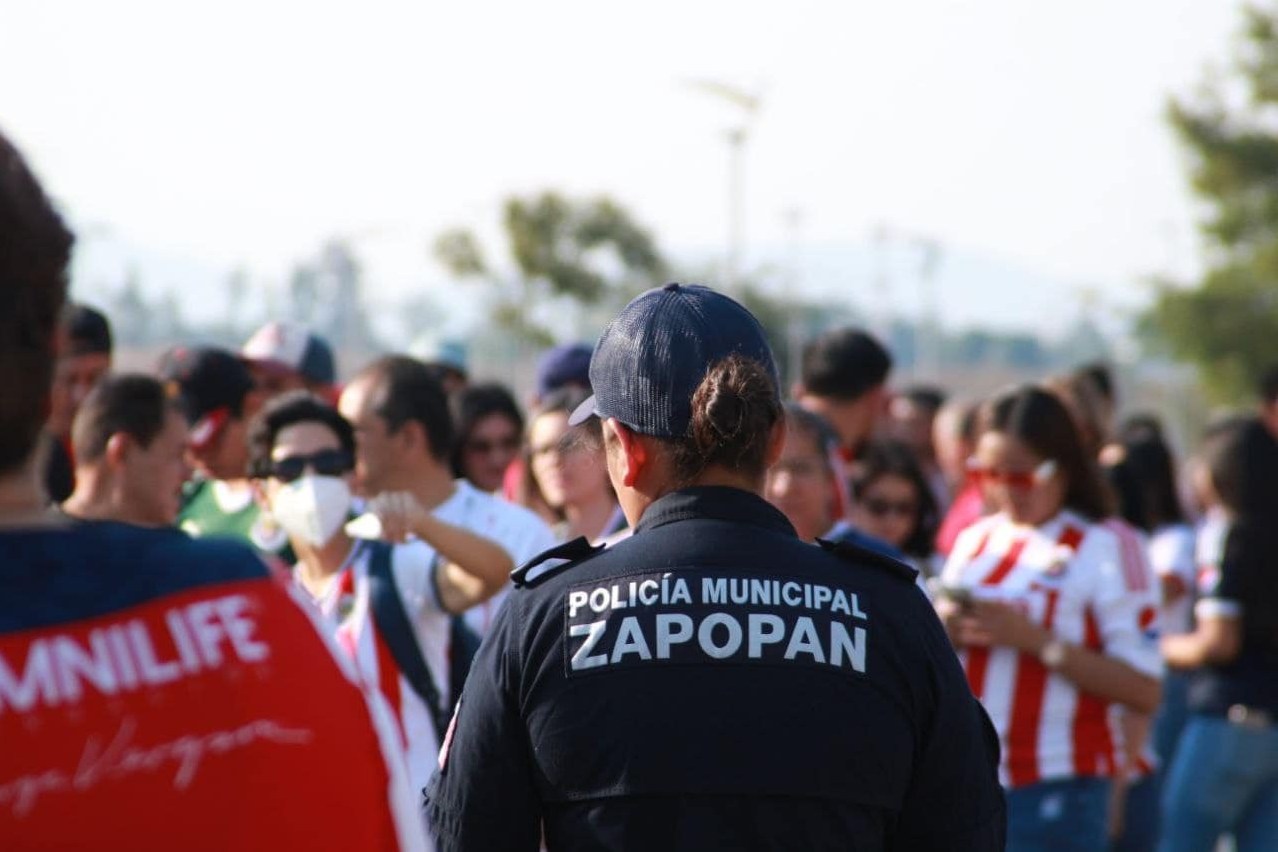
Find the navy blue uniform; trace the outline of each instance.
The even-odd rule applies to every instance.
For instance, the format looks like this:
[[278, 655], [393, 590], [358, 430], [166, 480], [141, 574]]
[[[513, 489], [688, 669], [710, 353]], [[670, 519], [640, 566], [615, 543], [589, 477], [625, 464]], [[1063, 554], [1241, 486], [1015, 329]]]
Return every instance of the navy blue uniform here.
[[479, 653], [427, 796], [427, 811], [443, 849], [535, 850], [543, 833], [549, 849], [1002, 849], [1005, 810], [996, 775], [997, 743], [938, 621], [904, 565], [858, 549], [826, 550], [801, 542], [784, 516], [755, 495], [731, 488], [697, 487], [671, 493], [648, 507], [633, 538], [601, 552], [580, 541], [546, 554], [575, 560], [527, 565]]

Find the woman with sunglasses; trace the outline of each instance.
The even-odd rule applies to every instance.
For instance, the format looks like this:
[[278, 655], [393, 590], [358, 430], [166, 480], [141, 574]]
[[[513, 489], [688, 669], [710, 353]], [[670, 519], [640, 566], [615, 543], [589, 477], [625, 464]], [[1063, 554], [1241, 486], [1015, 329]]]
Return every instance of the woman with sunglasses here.
[[[355, 438], [350, 424], [330, 405], [304, 391], [285, 394], [268, 405], [250, 428], [250, 468], [259, 501], [286, 533], [298, 561], [292, 570], [294, 585], [312, 601], [368, 685], [380, 690], [395, 714], [402, 733], [410, 781], [418, 790], [428, 779], [442, 735], [435, 720], [438, 714], [391, 646], [389, 625], [381, 623], [369, 578], [377, 550], [388, 545], [354, 537], [346, 528], [351, 515]], [[388, 565], [393, 586], [439, 700], [450, 701], [449, 654], [453, 617], [498, 591], [513, 566], [509, 555], [496, 543], [434, 518], [406, 494], [382, 494], [368, 504], [368, 515], [377, 518], [379, 528], [368, 533], [395, 543], [415, 538], [413, 545], [394, 548]]]
[[1029, 386], [998, 397], [989, 404], [971, 468], [995, 513], [963, 532], [943, 571], [937, 608], [962, 659], [972, 689], [991, 717], [1002, 743], [1001, 779], [1008, 792], [1008, 850], [1092, 850], [1105, 848], [1110, 780], [1117, 760], [1109, 715], [1111, 703], [1148, 714], [1158, 706], [1160, 662], [1157, 645], [1147, 630], [1156, 618], [1157, 597], [1145, 578], [1125, 569], [1122, 539], [1101, 522], [1110, 514], [1109, 494], [1064, 405], [1049, 392]]
[[857, 529], [891, 545], [902, 553], [924, 578], [930, 578], [937, 572], [932, 560], [938, 520], [938, 510], [933, 492], [917, 458], [907, 445], [897, 442], [876, 442], [869, 445], [855, 466], [852, 478], [853, 503], [850, 515], [852, 523]]
[[523, 417], [511, 393], [501, 384], [472, 385], [455, 392], [450, 401], [457, 437], [452, 461], [454, 476], [468, 480], [476, 489], [491, 494], [501, 490], [508, 467], [518, 458], [524, 425]]

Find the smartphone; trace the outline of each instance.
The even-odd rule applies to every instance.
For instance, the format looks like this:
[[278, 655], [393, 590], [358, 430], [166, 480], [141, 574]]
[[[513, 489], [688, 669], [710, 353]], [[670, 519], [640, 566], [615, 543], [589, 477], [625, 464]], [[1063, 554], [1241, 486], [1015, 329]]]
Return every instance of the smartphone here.
[[938, 590], [939, 596], [946, 598], [964, 608], [968, 608], [972, 606], [974, 599], [971, 589], [967, 587], [950, 585], [941, 585]]

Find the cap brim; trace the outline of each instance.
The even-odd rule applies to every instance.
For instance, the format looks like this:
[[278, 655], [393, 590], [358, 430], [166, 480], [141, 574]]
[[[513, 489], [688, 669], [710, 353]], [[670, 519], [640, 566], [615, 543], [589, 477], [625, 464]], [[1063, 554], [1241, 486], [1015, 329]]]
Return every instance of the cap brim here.
[[587, 421], [592, 417], [599, 416], [596, 406], [596, 395], [591, 395], [578, 406], [570, 415], [568, 421], [568, 426], [577, 426]]

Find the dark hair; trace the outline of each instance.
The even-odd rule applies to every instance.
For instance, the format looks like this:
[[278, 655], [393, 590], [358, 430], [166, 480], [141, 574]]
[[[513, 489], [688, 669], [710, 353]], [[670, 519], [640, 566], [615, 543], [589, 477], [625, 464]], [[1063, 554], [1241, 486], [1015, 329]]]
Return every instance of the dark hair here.
[[317, 423], [330, 429], [336, 436], [342, 449], [353, 456], [355, 452], [355, 439], [352, 426], [333, 406], [303, 388], [284, 393], [269, 402], [250, 424], [248, 439], [249, 456], [248, 469], [252, 478], [266, 478], [271, 466], [272, 455], [279, 433], [288, 427], [302, 423]]
[[425, 364], [407, 356], [386, 356], [372, 363], [361, 372], [360, 377], [373, 379], [376, 386], [374, 412], [385, 421], [388, 432], [395, 433], [411, 420], [419, 423], [424, 431], [433, 457], [442, 462], [449, 461], [454, 441], [454, 429], [447, 398], [442, 386]]
[[691, 402], [692, 417], [685, 438], [663, 440], [670, 447], [673, 476], [678, 484], [691, 484], [707, 467], [718, 466], [729, 468], [753, 478], [763, 477], [769, 438], [772, 430], [784, 413], [769, 370], [757, 361], [738, 355], [732, 355], [712, 365], [694, 393]]
[[903, 391], [900, 396], [916, 406], [925, 410], [934, 415], [941, 409], [946, 400], [946, 393], [938, 387], [926, 385], [914, 385]]
[[822, 456], [828, 460], [831, 453], [837, 450], [839, 443], [838, 435], [826, 419], [794, 402], [786, 402], [782, 408], [790, 435], [800, 433], [813, 442]]
[[1099, 520], [1111, 514], [1112, 497], [1099, 471], [1096, 460], [1084, 447], [1076, 424], [1065, 404], [1052, 392], [1038, 387], [1026, 386], [1002, 394], [989, 403], [983, 418], [986, 430], [1002, 433], [1022, 441], [1044, 460], [1055, 460], [1067, 482], [1065, 506], [1092, 520]]
[[818, 396], [846, 400], [855, 400], [886, 381], [892, 365], [890, 354], [877, 340], [866, 332], [854, 329], [841, 329], [825, 333], [808, 344], [802, 352], [801, 381], [806, 391]]
[[113, 347], [112, 333], [106, 317], [99, 311], [85, 304], [73, 303], [67, 306], [64, 316], [69, 354], [78, 355], [96, 353], [111, 355]]
[[1083, 370], [1067, 374], [1054, 376], [1044, 381], [1043, 386], [1063, 403], [1074, 424], [1085, 453], [1096, 459], [1110, 438], [1110, 425], [1106, 420], [1106, 413], [1102, 408], [1107, 401], [1091, 374]]
[[1278, 365], [1274, 365], [1265, 371], [1261, 378], [1258, 389], [1260, 393], [1261, 400], [1267, 404], [1271, 404], [1278, 400]]
[[1157, 415], [1141, 412], [1127, 417], [1120, 426], [1118, 436], [1120, 442], [1126, 443], [1135, 441], [1151, 439], [1165, 441], [1165, 431]]
[[1185, 516], [1177, 491], [1175, 465], [1172, 454], [1155, 421], [1155, 428], [1133, 433], [1124, 441], [1123, 459], [1116, 467], [1123, 471], [1119, 476], [1129, 480], [1137, 486], [1138, 509], [1136, 518], [1123, 511], [1124, 519], [1150, 533], [1164, 524], [1184, 522]]
[[66, 271], [74, 239], [17, 150], [0, 132], [0, 389], [0, 474], [24, 466], [37, 445], [49, 408], [55, 357], [55, 336], [66, 295]]
[[1241, 423], [1218, 433], [1204, 452], [1213, 483], [1222, 503], [1233, 515], [1231, 527], [1226, 539], [1222, 564], [1236, 569], [1240, 582], [1237, 591], [1247, 610], [1242, 625], [1246, 644], [1254, 643], [1264, 646], [1272, 653], [1278, 649], [1278, 597], [1275, 593], [1278, 576], [1273, 566], [1278, 557], [1278, 527], [1273, 520], [1278, 514], [1278, 443], [1258, 418], [1249, 418]]
[[119, 433], [125, 434], [142, 447], [148, 447], [163, 430], [168, 411], [178, 411], [176, 402], [166, 394], [163, 384], [153, 377], [139, 374], [122, 374], [104, 377], [88, 395], [80, 407], [72, 427], [72, 443], [77, 461], [90, 462], [101, 458], [112, 435]]
[[1240, 520], [1253, 519], [1272, 524], [1278, 513], [1278, 445], [1259, 419], [1251, 417], [1230, 422], [1215, 432], [1203, 447], [1204, 458], [1215, 489], [1224, 507]]
[[452, 461], [454, 475], [459, 478], [464, 477], [463, 461], [464, 447], [472, 429], [482, 420], [492, 415], [502, 415], [514, 423], [516, 435], [522, 435], [524, 427], [523, 415], [510, 391], [499, 383], [473, 385], [463, 388], [453, 394], [450, 403], [456, 438]]
[[918, 497], [918, 509], [913, 530], [901, 549], [907, 555], [920, 558], [930, 557], [935, 549], [935, 540], [940, 521], [936, 499], [915, 455], [908, 445], [894, 441], [876, 441], [867, 444], [855, 465], [851, 483], [853, 497], [858, 500], [862, 499], [866, 490], [877, 480], [888, 475], [898, 476], [911, 482]]
[[1090, 381], [1095, 389], [1109, 404], [1113, 405], [1116, 400], [1116, 388], [1112, 369], [1108, 364], [1099, 361], [1082, 365], [1075, 371], [1075, 375], [1083, 377]]

